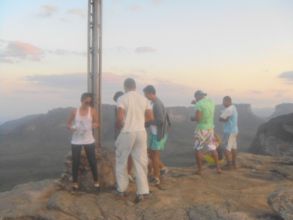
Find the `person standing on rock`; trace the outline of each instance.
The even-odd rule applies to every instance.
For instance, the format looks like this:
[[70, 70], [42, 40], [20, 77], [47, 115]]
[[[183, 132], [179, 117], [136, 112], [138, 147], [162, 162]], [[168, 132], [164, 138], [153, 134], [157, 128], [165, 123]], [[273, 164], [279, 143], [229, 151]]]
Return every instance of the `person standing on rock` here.
[[[132, 175], [132, 169], [133, 165], [131, 164], [133, 164], [131, 156], [131, 154], [128, 159], [127, 167], [129, 180], [132, 182], [134, 182], [134, 177]], [[125, 92], [119, 91], [114, 94], [113, 99], [116, 104], [118, 103], [118, 99], [125, 94], [123, 93]], [[118, 124], [117, 126], [117, 121], [115, 118], [115, 141], [119, 135], [121, 131], [121, 127], [120, 129]], [[116, 106], [115, 111], [115, 117], [116, 119], [117, 113], [118, 108]]]
[[72, 162], [73, 190], [79, 190], [78, 178], [78, 174], [81, 156], [81, 151], [83, 147], [85, 151], [87, 156], [87, 157], [92, 173], [94, 181], [94, 187], [98, 189], [100, 186], [98, 181], [98, 177], [97, 164], [95, 150], [95, 141], [92, 130], [99, 127], [98, 114], [96, 110], [92, 107], [93, 99], [91, 93], [83, 93], [81, 97], [81, 106], [71, 112], [68, 120], [67, 127], [73, 132], [71, 141], [72, 157]]
[[218, 159], [217, 147], [215, 142], [214, 131], [214, 117], [215, 105], [211, 99], [207, 98], [207, 94], [200, 90], [199, 90], [194, 93], [195, 100], [191, 102], [195, 107], [195, 116], [190, 119], [197, 122], [197, 126], [195, 132], [194, 139], [194, 143], [195, 157], [198, 169], [196, 173], [200, 175], [202, 171], [202, 167], [203, 151], [207, 151], [210, 152], [216, 164], [217, 169], [217, 173], [221, 173], [221, 170]]
[[129, 78], [124, 81], [125, 94], [119, 98], [117, 105], [118, 110], [117, 113], [117, 123], [121, 129], [121, 131], [116, 141], [116, 175], [117, 187], [116, 191], [118, 195], [125, 196], [125, 193], [128, 187], [129, 181], [127, 170], [127, 163], [129, 155], [131, 154], [136, 174], [137, 195], [136, 202], [143, 200], [149, 193], [149, 188], [147, 176], [148, 157], [147, 152], [147, 135], [145, 127], [145, 122], [153, 120], [152, 109], [148, 100], [136, 91], [136, 84], [135, 79]]
[[160, 185], [161, 172], [166, 172], [167, 168], [162, 162], [160, 158], [160, 151], [164, 150], [167, 139], [167, 130], [170, 125], [170, 121], [164, 105], [161, 100], [157, 97], [155, 88], [151, 85], [147, 85], [143, 90], [146, 98], [152, 102], [153, 113], [154, 115], [154, 120], [146, 123], [150, 129], [149, 142], [149, 146], [151, 163], [153, 171], [153, 178], [150, 182], [154, 185]]
[[235, 170], [236, 166], [236, 157], [237, 145], [238, 125], [238, 113], [236, 107], [232, 104], [232, 100], [230, 96], [225, 96], [223, 99], [223, 105], [225, 109], [220, 116], [219, 120], [224, 123], [223, 145], [225, 149], [225, 155], [227, 163], [227, 168], [229, 169], [234, 168]]

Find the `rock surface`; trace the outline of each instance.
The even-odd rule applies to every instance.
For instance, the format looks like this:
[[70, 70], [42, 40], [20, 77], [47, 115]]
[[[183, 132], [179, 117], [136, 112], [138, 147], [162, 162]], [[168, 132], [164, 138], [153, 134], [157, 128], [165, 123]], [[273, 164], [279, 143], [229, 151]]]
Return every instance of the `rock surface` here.
[[257, 134], [251, 146], [250, 151], [254, 153], [271, 155], [276, 156], [293, 156], [293, 114], [289, 114], [287, 115], [283, 115], [272, 119], [266, 123], [259, 127]]
[[120, 198], [111, 192], [108, 187], [103, 187], [101, 193], [94, 193], [90, 191], [73, 192], [65, 188], [62, 181], [48, 180], [21, 185], [8, 192], [0, 193], [0, 219], [45, 220], [130, 220], [224, 220], [281, 220], [281, 215], [285, 220], [290, 219], [290, 215], [285, 216], [284, 213], [290, 214], [292, 207], [292, 197], [286, 197], [286, 192], [271, 194], [268, 205], [267, 199], [270, 194], [278, 189], [289, 189], [293, 187], [293, 181], [286, 175], [292, 173], [292, 164], [286, 165], [273, 157], [248, 154], [241, 153], [239, 157], [238, 169], [233, 171], [225, 171], [219, 176], [214, 169], [205, 167], [202, 177], [193, 174], [194, 168], [171, 168], [170, 172], [164, 178], [161, 187], [151, 187], [152, 193], [150, 197], [138, 204], [134, 204], [135, 192], [135, 184], [130, 184], [128, 197]]
[[293, 190], [292, 188], [290, 189], [281, 189], [274, 192], [268, 197], [268, 202], [272, 209], [280, 216], [285, 220], [292, 220], [293, 218]]

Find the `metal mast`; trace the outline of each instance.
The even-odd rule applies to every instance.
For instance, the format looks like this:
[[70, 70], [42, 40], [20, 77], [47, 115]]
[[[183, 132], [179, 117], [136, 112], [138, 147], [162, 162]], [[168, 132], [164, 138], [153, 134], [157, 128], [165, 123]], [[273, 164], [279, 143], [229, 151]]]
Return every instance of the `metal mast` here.
[[[94, 106], [97, 110], [100, 124], [101, 126], [101, 89], [102, 67], [102, 0], [88, 0], [88, 67], [87, 65], [88, 73], [88, 92], [92, 93], [94, 97]], [[101, 146], [101, 128], [97, 128], [99, 129], [95, 129], [94, 134], [98, 148]]]

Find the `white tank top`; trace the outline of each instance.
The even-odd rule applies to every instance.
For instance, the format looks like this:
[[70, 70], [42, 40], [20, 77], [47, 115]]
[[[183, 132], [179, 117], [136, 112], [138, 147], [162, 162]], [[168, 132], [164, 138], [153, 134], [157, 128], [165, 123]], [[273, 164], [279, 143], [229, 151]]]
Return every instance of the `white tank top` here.
[[77, 108], [73, 125], [76, 130], [73, 133], [71, 141], [71, 144], [78, 145], [84, 145], [93, 144], [95, 141], [94, 136], [93, 138], [92, 121], [91, 109], [89, 106], [88, 110], [88, 114], [84, 116], [81, 116], [80, 113], [80, 108]]

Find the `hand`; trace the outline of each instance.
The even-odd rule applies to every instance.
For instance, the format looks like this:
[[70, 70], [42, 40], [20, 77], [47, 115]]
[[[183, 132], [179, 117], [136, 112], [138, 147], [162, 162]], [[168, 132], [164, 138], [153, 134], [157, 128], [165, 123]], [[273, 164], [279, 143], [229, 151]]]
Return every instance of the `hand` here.
[[70, 124], [68, 124], [67, 127], [69, 130], [73, 132], [77, 130], [75, 126], [73, 126]]
[[193, 104], [196, 104], [196, 100], [192, 100], [191, 103], [191, 104], [195, 105]]
[[123, 123], [121, 123], [117, 121], [115, 124], [116, 128], [117, 129], [121, 130], [123, 127]]
[[95, 129], [99, 127], [99, 124], [97, 123], [93, 123], [92, 125], [92, 129], [93, 128]]

